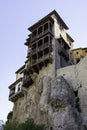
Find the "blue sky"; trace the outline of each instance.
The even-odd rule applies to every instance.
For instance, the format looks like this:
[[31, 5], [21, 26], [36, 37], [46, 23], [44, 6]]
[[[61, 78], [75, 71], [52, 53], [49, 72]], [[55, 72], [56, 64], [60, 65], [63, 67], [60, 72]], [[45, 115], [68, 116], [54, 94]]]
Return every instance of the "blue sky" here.
[[13, 104], [12, 103], [8, 101], [8, 97], [9, 93], [8, 86], [15, 81], [15, 71], [23, 65], [26, 59], [27, 51], [27, 49], [25, 45], [24, 47], [24, 43], [29, 33], [27, 29], [28, 27], [32, 25], [50, 12], [55, 9], [59, 14], [68, 26], [69, 28], [69, 33], [75, 41], [74, 44], [74, 48], [79, 47], [87, 47], [87, 13], [87, 0], [42, 0], [0, 0], [0, 82], [1, 89], [0, 94], [0, 119], [6, 121], [6, 118], [9, 111], [13, 109], [12, 108]]

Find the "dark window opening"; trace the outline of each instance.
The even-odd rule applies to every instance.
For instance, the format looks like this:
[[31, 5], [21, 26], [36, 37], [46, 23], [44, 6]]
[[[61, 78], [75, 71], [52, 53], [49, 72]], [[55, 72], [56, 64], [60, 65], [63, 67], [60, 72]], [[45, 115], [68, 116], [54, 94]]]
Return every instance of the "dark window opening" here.
[[34, 56], [33, 54], [31, 61], [33, 62], [31, 63], [36, 63], [37, 57], [36, 53]]
[[41, 51], [39, 52], [38, 53], [38, 58], [44, 57], [43, 56], [43, 52]]
[[18, 87], [18, 91], [22, 90], [21, 89], [21, 84], [19, 84]]
[[48, 23], [47, 23], [45, 24], [44, 25], [44, 31], [48, 30]]
[[[65, 41], [65, 40], [61, 38], [60, 40], [60, 43], [61, 47], [65, 49], [66, 50], [70, 49], [69, 48], [69, 47]], [[61, 35], [59, 36], [61, 37]]]
[[49, 49], [47, 47], [44, 51], [44, 53], [45, 55], [49, 53]]
[[35, 30], [32, 34], [32, 35], [34, 38], [37, 34], [37, 30]]
[[52, 37], [50, 37], [50, 44], [52, 44]]
[[47, 43], [48, 41], [48, 36], [44, 38], [44, 43]]
[[78, 52], [75, 53], [78, 54]]
[[35, 49], [36, 49], [36, 43], [32, 45], [32, 50]]
[[77, 59], [76, 62], [79, 63], [80, 61], [80, 59]]
[[42, 45], [43, 43], [43, 41], [41, 39], [38, 43], [38, 47]]
[[49, 23], [50, 25], [50, 29], [52, 33], [52, 25], [53, 24]]
[[41, 34], [42, 32], [42, 27], [43, 26], [39, 27], [38, 32], [38, 34]]
[[32, 59], [37, 59], [37, 55], [36, 54], [32, 56]]
[[65, 42], [64, 47], [65, 48], [63, 49], [68, 50], [68, 47]]

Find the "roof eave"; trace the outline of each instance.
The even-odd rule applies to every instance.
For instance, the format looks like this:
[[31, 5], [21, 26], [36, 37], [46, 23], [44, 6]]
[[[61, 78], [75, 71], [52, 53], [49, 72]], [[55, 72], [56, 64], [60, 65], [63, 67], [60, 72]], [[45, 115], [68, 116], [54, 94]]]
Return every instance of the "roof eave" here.
[[55, 14], [57, 18], [57, 19], [61, 21], [65, 29], [68, 30], [69, 28], [68, 27], [60, 16], [56, 11], [57, 10], [54, 10], [40, 20], [33, 25], [28, 28], [29, 31], [32, 31], [33, 28], [38, 25], [43, 21], [46, 19], [47, 19], [51, 18], [53, 20], [51, 17], [51, 15]]
[[17, 74], [18, 73], [25, 68], [25, 65], [24, 65], [18, 69], [15, 73]]

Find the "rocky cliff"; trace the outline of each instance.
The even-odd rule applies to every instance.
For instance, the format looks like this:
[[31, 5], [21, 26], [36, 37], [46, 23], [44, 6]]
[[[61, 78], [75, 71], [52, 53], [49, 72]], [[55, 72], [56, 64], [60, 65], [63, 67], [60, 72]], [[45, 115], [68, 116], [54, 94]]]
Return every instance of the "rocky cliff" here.
[[13, 118], [21, 122], [27, 119], [28, 118], [34, 118], [35, 122], [39, 124], [43, 123], [44, 124], [46, 125], [46, 129], [49, 130], [87, 130], [87, 101], [86, 103], [87, 95], [87, 56], [76, 65], [74, 65], [67, 67], [62, 68], [57, 70], [55, 76], [47, 72], [41, 71], [41, 75], [40, 73], [39, 76], [35, 75], [35, 84], [30, 87], [29, 88], [27, 91], [25, 89], [25, 96], [16, 102], [15, 101], [14, 108]]

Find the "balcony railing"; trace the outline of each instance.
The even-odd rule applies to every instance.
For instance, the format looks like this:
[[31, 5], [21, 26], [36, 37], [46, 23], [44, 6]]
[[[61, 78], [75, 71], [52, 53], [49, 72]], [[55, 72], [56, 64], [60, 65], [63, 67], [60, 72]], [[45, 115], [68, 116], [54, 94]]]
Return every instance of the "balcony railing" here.
[[48, 34], [46, 33], [51, 33], [53, 36], [53, 33], [51, 29], [47, 29], [45, 30], [39, 34], [35, 35], [37, 36], [32, 36], [31, 38], [31, 42], [32, 42], [37, 39], [38, 39], [44, 35]]
[[51, 47], [52, 49], [52, 45], [47, 42], [48, 43], [44, 43], [40, 46], [38, 46], [38, 47], [31, 50], [31, 55], [33, 55], [38, 52], [45, 49], [46, 48], [47, 48]]
[[52, 60], [52, 55], [48, 53], [49, 54], [46, 54], [41, 57], [37, 59], [32, 59], [28, 67], [29, 68], [30, 68], [35, 65], [39, 64], [40, 62], [44, 62], [46, 60], [50, 60], [48, 61]]
[[64, 47], [59, 47], [58, 49], [58, 53], [62, 55], [68, 60], [69, 60], [69, 55], [67, 51], [66, 51]]
[[31, 50], [31, 55], [33, 55], [37, 52], [37, 48], [35, 48]]
[[13, 102], [14, 102], [19, 98], [24, 96], [23, 90], [21, 88], [20, 90], [16, 92], [11, 92], [13, 93], [9, 94], [9, 100]]
[[49, 48], [50, 44], [48, 42], [46, 43], [42, 44], [44, 45], [38, 46], [38, 52], [40, 50], [44, 50], [45, 48]]
[[10, 97], [14, 95], [15, 93], [15, 91], [14, 91], [10, 93], [9, 96]]
[[32, 78], [30, 76], [26, 75], [25, 75], [23, 79], [23, 87], [29, 87], [33, 82]]
[[23, 78], [23, 87], [28, 87], [33, 84], [34, 81], [32, 79], [30, 75], [34, 73], [33, 72], [39, 73], [39, 71], [43, 66], [47, 66], [48, 63], [52, 63], [53, 59], [53, 57], [51, 53], [50, 52], [44, 55], [39, 58], [35, 59], [31, 59], [30, 64], [28, 64], [26, 69], [27, 73], [26, 72]]

